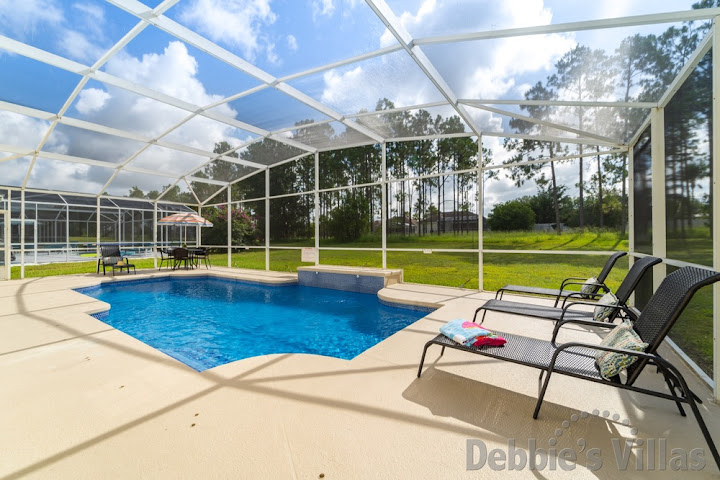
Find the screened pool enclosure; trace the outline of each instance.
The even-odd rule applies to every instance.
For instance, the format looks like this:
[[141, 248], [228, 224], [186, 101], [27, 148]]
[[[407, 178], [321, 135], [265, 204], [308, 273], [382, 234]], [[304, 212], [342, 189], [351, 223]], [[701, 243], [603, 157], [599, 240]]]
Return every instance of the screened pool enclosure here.
[[[493, 291], [509, 278], [537, 285], [553, 281], [553, 263], [599, 268], [611, 250], [628, 250], [630, 261], [650, 254], [664, 259], [634, 296], [640, 309], [666, 274], [685, 264], [720, 270], [720, 207], [716, 109], [719, 91], [717, 17], [720, 11], [710, 0], [694, 5], [682, 2], [602, 2], [576, 14], [559, 2], [453, 2], [409, 0], [368, 0], [364, 2], [262, 2], [171, 0], [141, 3], [133, 0], [50, 2], [40, 0], [4, 9], [0, 17], [0, 278], [25, 278], [36, 264], [95, 261], [100, 244], [116, 243], [128, 256], [154, 258], [158, 247], [187, 244], [211, 247], [214, 265], [293, 271], [301, 263], [301, 249], [313, 249], [317, 263], [405, 269], [405, 280]], [[701, 292], [671, 334], [672, 344], [720, 396], [720, 346], [720, 287]], [[158, 219], [178, 211], [194, 211], [213, 222], [213, 228], [158, 226]]]

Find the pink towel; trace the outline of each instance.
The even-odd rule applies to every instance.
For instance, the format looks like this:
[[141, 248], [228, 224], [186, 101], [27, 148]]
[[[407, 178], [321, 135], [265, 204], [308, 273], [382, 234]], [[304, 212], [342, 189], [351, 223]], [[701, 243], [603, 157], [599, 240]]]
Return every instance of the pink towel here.
[[478, 337], [473, 344], [473, 346], [503, 346], [507, 341], [506, 339], [493, 333], [482, 337]]

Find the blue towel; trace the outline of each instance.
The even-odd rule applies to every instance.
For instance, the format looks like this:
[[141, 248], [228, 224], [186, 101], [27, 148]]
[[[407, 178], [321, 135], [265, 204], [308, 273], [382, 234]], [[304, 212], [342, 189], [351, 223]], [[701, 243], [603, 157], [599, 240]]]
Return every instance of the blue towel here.
[[455, 319], [440, 327], [440, 332], [447, 337], [458, 343], [466, 345], [471, 345], [477, 338], [486, 336], [492, 333], [475, 323], [466, 321], [462, 319]]

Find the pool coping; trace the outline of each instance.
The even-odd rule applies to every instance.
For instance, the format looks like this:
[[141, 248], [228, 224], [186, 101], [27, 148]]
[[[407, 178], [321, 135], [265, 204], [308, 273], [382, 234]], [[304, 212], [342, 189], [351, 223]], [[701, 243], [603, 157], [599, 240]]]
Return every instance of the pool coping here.
[[[282, 272], [277, 272], [234, 268], [228, 269], [221, 267], [216, 269], [180, 271], [139, 269], [135, 275], [104, 276], [99, 274], [71, 275], [66, 277], [88, 278], [88, 285], [71, 288], [74, 290], [96, 286], [103, 283], [166, 278], [190, 278], [205, 277], [235, 280], [251, 283], [270, 285], [293, 285], [298, 283], [297, 274]], [[416, 292], [406, 286], [414, 286], [420, 288], [429, 287], [425, 285], [406, 283], [393, 283], [381, 289], [376, 293], [379, 299], [388, 303], [430, 309], [439, 309], [448, 301], [453, 298], [470, 296], [480, 292], [475, 290], [447, 287], [436, 287], [445, 291], [441, 294], [426, 291]], [[379, 274], [380, 269], [373, 269], [376, 276], [385, 276]], [[354, 274], [356, 269], [346, 269]], [[88, 314], [99, 313], [98, 311], [93, 311]], [[333, 270], [322, 270], [329, 272]]]
[[[246, 272], [228, 272], [224, 271], [212, 272], [199, 270], [192, 273], [180, 271], [171, 271], [150, 273], [143, 275], [125, 275], [121, 277], [100, 278], [101, 282], [93, 282], [92, 285], [71, 287], [73, 291], [89, 298], [91, 303], [97, 305], [89, 308], [83, 312], [106, 325], [127, 335], [135, 340], [153, 348], [170, 359], [181, 363], [191, 368], [199, 373], [253, 357], [242, 358], [208, 368], [199, 369], [187, 362], [173, 356], [133, 335], [106, 322], [97, 316], [101, 314], [105, 314], [111, 310], [111, 304], [87, 294], [88, 290], [100, 289], [102, 285], [110, 285], [120, 283], [135, 283], [162, 282], [168, 279], [206, 279], [210, 278], [245, 284], [273, 287], [301, 286], [307, 288], [314, 288], [338, 292], [359, 293], [363, 295], [374, 295], [379, 303], [386, 306], [406, 309], [423, 313], [423, 317], [441, 307], [440, 303], [418, 302], [399, 296], [376, 294], [336, 288], [300, 284], [288, 276], [280, 278], [256, 278]], [[346, 358], [307, 352], [281, 352], [255, 356], [262, 356], [287, 354], [308, 355], [333, 358], [344, 361], [351, 361], [359, 357], [375, 346], [385, 341], [397, 332], [394, 332], [351, 358]], [[417, 319], [405, 327], [406, 328], [421, 319]]]

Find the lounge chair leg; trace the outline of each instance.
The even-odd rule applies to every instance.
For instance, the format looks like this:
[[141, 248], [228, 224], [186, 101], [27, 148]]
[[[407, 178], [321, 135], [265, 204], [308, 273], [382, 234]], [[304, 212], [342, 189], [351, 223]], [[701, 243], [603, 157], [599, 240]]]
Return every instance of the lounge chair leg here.
[[422, 371], [427, 350], [432, 343], [433, 342], [429, 342], [425, 344], [422, 355], [420, 364], [418, 370], [417, 377], [420, 378]]
[[[663, 375], [666, 383], [670, 391], [671, 395], [678, 397], [677, 396], [677, 386], [672, 383], [670, 378], [668, 374], [665, 370], [662, 370]], [[681, 415], [685, 418], [686, 414], [683, 407], [679, 400], [675, 400], [676, 405]]]
[[684, 396], [684, 400], [689, 404], [712, 455], [717, 467], [720, 468], [720, 455], [701, 414], [697, 406], [696, 396], [689, 388], [683, 377], [674, 367], [669, 366], [674, 378], [677, 380], [677, 387]]
[[542, 387], [543, 378], [544, 372], [545, 371], [541, 370], [539, 375], [538, 382], [538, 395], [540, 394]]
[[441, 350], [441, 352], [440, 356], [441, 356], [443, 355], [445, 350], [445, 346], [443, 346]]
[[686, 397], [689, 404], [704, 437], [707, 443], [717, 467], [720, 468], [720, 455], [714, 442], [710, 434], [694, 399], [695, 395], [690, 391], [685, 382], [681, 380], [682, 385], [681, 389], [686, 393]]
[[546, 377], [538, 397], [538, 399], [535, 410], [533, 414], [533, 419], [537, 419], [539, 414], [540, 409], [548, 386], [550, 377], [552, 372], [548, 370]]

